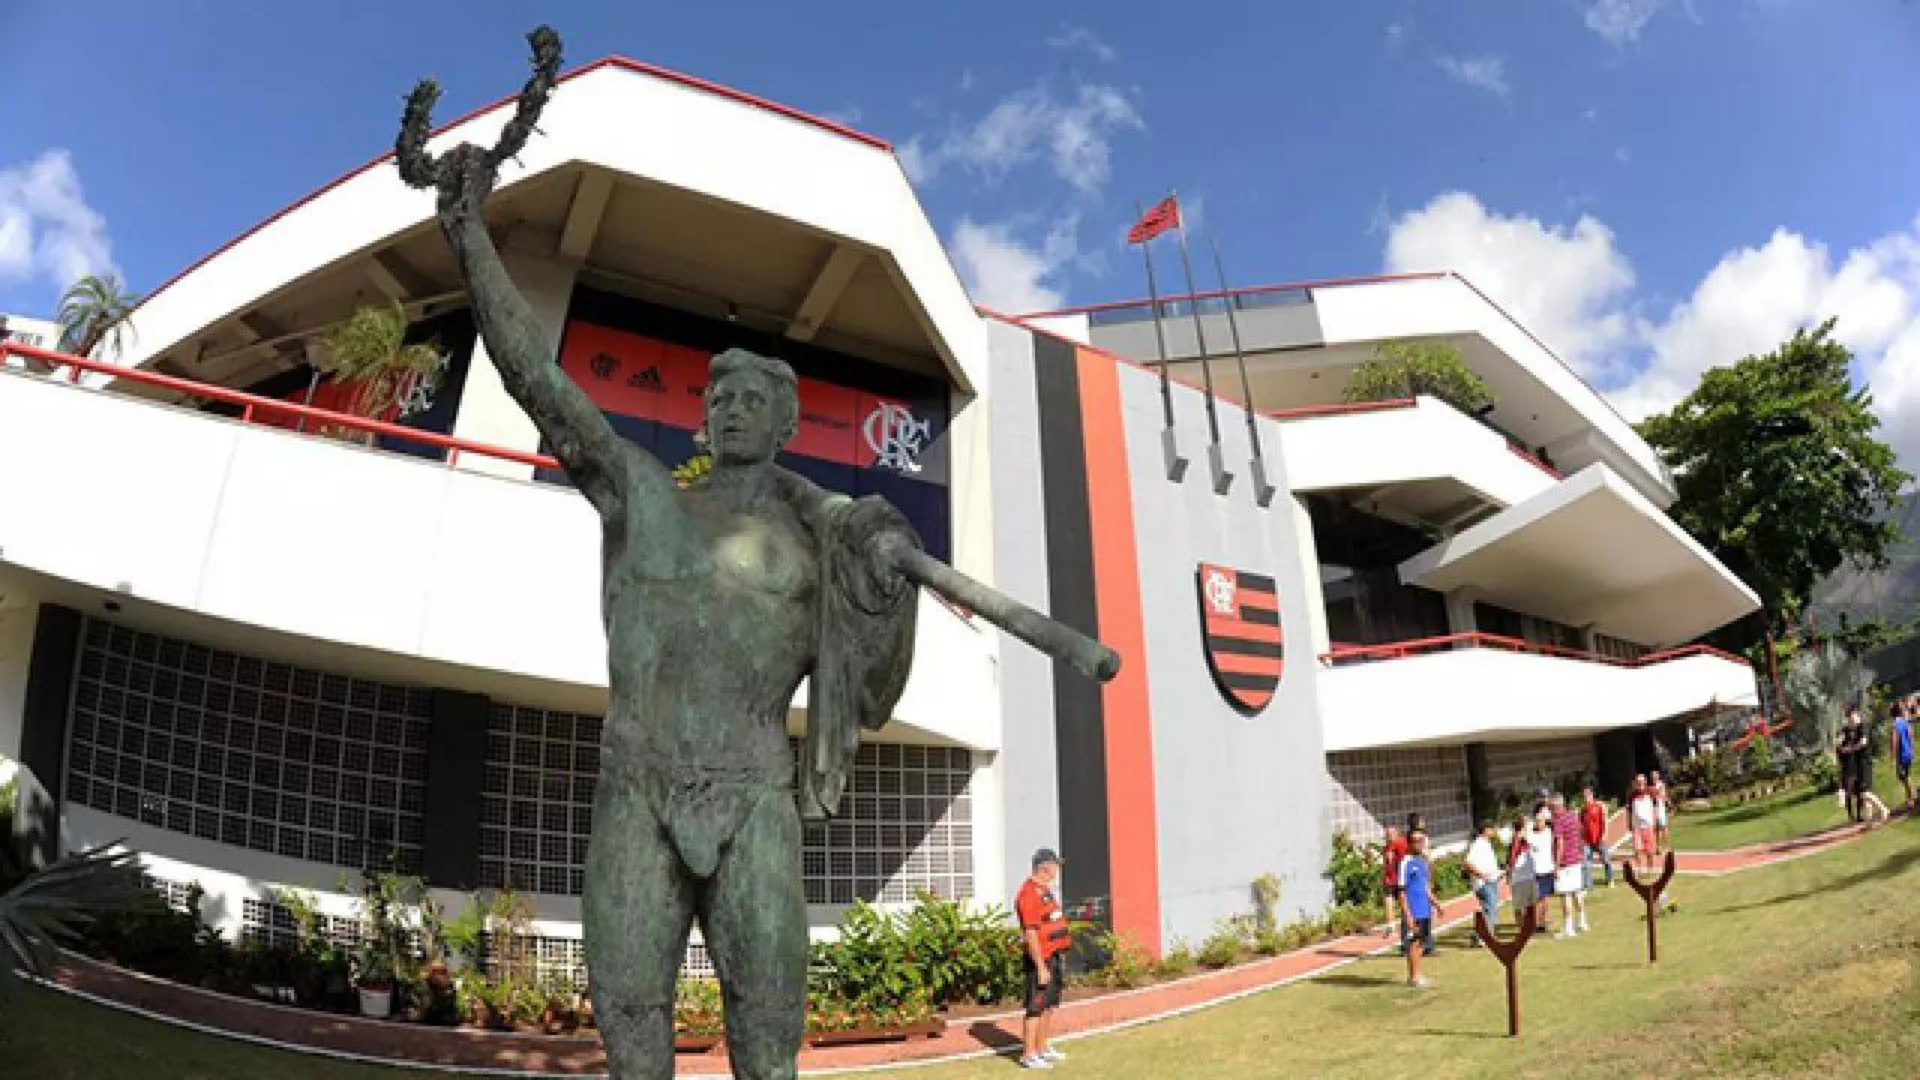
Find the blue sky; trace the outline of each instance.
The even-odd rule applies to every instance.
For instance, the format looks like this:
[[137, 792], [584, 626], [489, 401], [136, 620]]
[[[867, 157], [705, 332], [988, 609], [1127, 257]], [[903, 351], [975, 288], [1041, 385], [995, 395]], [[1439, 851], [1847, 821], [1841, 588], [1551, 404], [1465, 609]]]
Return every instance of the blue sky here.
[[110, 266], [143, 291], [278, 208], [390, 146], [400, 95], [425, 72], [446, 84], [443, 117], [511, 91], [524, 75], [522, 32], [539, 18], [562, 29], [571, 65], [613, 52], [663, 64], [840, 119], [895, 142], [976, 299], [1015, 310], [1140, 293], [1139, 260], [1119, 242], [1136, 204], [1178, 187], [1200, 231], [1219, 237], [1237, 284], [1405, 269], [1458, 268], [1502, 301], [1633, 415], [1671, 402], [1705, 367], [1769, 345], [1801, 323], [1837, 313], [1904, 451], [1920, 445], [1920, 8], [1907, 0], [1386, 0], [1332, 4], [490, 4], [168, 3], [6, 0], [8, 60], [0, 69], [7, 146], [0, 150], [0, 310], [46, 314], [73, 270]]

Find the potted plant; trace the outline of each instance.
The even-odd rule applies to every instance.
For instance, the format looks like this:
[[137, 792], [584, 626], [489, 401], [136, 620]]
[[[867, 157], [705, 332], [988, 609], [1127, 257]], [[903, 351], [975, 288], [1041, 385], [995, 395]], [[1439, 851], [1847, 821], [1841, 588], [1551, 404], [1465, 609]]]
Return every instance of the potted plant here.
[[[353, 388], [348, 410], [356, 415], [379, 420], [396, 419], [405, 401], [424, 385], [430, 385], [444, 365], [444, 357], [433, 343], [407, 343], [408, 320], [403, 308], [396, 303], [386, 307], [361, 307], [325, 335], [318, 357], [318, 369], [343, 386]], [[373, 434], [349, 429], [327, 429], [319, 433], [372, 446]]]
[[384, 1019], [391, 1015], [395, 974], [391, 958], [373, 943], [361, 950], [356, 963], [356, 982], [361, 1016]]

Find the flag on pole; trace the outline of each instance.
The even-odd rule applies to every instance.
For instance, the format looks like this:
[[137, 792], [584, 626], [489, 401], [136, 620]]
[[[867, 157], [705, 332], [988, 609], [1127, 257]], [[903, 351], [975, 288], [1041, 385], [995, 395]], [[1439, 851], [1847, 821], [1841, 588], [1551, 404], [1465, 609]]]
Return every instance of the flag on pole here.
[[1181, 225], [1180, 210], [1175, 196], [1170, 195], [1146, 211], [1126, 235], [1128, 244], [1144, 243], [1166, 231]]

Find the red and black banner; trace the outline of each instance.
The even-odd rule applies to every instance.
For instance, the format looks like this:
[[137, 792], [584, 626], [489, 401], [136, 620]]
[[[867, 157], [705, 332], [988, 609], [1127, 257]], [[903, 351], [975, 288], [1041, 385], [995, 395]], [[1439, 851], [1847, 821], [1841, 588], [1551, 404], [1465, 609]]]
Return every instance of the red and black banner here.
[[1210, 564], [1201, 564], [1195, 574], [1206, 656], [1217, 686], [1233, 708], [1248, 716], [1259, 713], [1272, 698], [1282, 673], [1284, 650], [1276, 584], [1272, 577]]

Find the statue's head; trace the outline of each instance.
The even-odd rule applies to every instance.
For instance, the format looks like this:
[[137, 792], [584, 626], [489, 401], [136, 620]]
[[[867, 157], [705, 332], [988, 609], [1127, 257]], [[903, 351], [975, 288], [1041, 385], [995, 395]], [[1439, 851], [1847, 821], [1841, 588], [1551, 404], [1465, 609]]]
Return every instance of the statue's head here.
[[770, 460], [798, 430], [797, 378], [787, 363], [735, 347], [713, 357], [704, 401], [707, 438], [715, 466], [751, 464]]

